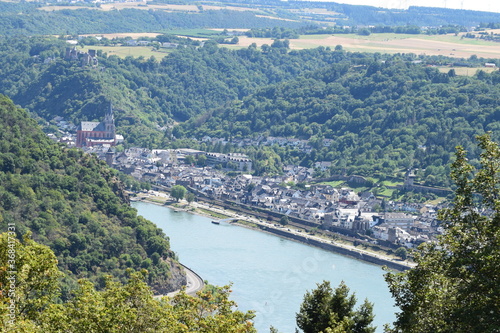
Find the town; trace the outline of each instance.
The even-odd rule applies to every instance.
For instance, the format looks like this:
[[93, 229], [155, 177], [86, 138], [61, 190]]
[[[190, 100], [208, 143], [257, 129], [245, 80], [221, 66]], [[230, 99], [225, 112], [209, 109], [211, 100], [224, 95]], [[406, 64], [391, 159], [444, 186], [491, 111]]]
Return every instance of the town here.
[[[341, 182], [340, 187], [319, 183], [314, 177], [315, 171], [328, 167], [330, 162], [316, 162], [313, 168], [291, 165], [284, 166], [281, 176], [252, 176], [252, 160], [240, 153], [214, 153], [191, 149], [151, 149], [135, 147], [117, 151], [114, 146], [123, 141], [123, 136], [115, 133], [113, 110], [110, 105], [103, 122], [82, 122], [78, 128], [59, 117], [53, 120], [59, 128], [59, 135], [49, 134], [51, 138], [71, 146], [81, 147], [87, 153], [94, 154], [112, 167], [139, 180], [167, 190], [176, 185], [182, 185], [201, 199], [215, 200], [223, 204], [237, 205], [282, 217], [308, 227], [327, 230], [362, 239], [393, 248], [400, 246], [413, 248], [424, 242], [434, 239], [442, 230], [437, 219], [438, 205], [398, 202], [376, 197], [371, 191], [357, 192], [345, 184], [362, 184], [368, 180], [360, 176], [339, 176], [330, 178]], [[306, 153], [311, 147], [306, 140], [272, 137], [230, 141], [234, 145], [290, 145]], [[404, 185], [397, 185], [399, 189], [444, 191], [413, 185], [412, 173], [407, 173]], [[226, 144], [225, 139], [205, 137], [200, 140], [206, 142]], [[329, 144], [331, 140], [325, 140], [324, 144]]]

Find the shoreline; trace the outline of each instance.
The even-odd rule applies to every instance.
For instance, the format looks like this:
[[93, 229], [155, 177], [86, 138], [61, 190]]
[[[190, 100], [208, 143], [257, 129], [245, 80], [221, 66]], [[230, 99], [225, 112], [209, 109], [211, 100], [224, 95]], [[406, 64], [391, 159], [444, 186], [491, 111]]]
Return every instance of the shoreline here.
[[267, 222], [263, 222], [252, 216], [245, 216], [236, 212], [232, 212], [219, 208], [210, 206], [196, 202], [191, 203], [190, 209], [175, 207], [166, 204], [171, 197], [166, 193], [157, 191], [150, 191], [147, 195], [131, 198], [131, 201], [146, 202], [154, 204], [171, 209], [175, 211], [181, 211], [205, 217], [214, 220], [219, 220], [221, 219], [207, 213], [200, 212], [199, 209], [205, 210], [239, 220], [247, 222], [256, 226], [251, 226], [244, 223], [232, 222], [231, 223], [239, 226], [267, 233], [290, 240], [295, 241], [311, 246], [321, 248], [328, 251], [336, 253], [383, 267], [386, 266], [390, 269], [401, 271], [407, 270], [412, 268], [416, 265], [407, 261], [397, 260], [384, 255], [331, 240], [327, 240], [322, 238], [285, 227], [277, 227], [273, 224]]

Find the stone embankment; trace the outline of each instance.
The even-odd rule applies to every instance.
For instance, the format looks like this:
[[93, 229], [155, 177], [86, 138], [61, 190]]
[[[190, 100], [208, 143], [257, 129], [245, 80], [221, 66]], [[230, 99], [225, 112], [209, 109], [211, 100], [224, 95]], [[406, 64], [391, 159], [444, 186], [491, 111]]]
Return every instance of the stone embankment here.
[[392, 260], [388, 258], [366, 251], [361, 251], [357, 249], [344, 246], [337, 244], [332, 241], [330, 243], [305, 235], [290, 232], [286, 229], [274, 228], [269, 228], [264, 226], [260, 226], [261, 229], [273, 234], [298, 241], [303, 243], [347, 256], [382, 266], [386, 266], [391, 269], [402, 271], [412, 268], [407, 264]]
[[[248, 211], [237, 211], [242, 207], [227, 206], [223, 208], [219, 208], [206, 202], [200, 201], [201, 202], [192, 203], [192, 207], [196, 207], [222, 214], [253, 223], [260, 230], [274, 234], [278, 236], [301, 242], [313, 246], [361, 260], [382, 266], [386, 266], [391, 269], [402, 271], [411, 269], [415, 264], [405, 261], [400, 261], [384, 255], [361, 249], [352, 246], [329, 240], [313, 236], [306, 233], [297, 232], [297, 230], [280, 227], [276, 227], [271, 223], [260, 220], [257, 216], [249, 215]], [[152, 197], [147, 196], [142, 198], [135, 198], [141, 200], [147, 200], [150, 202], [158, 204], [165, 199], [166, 194], [159, 192]], [[200, 213], [182, 209], [174, 208], [172, 209], [181, 210], [191, 213]], [[211, 204], [216, 204], [212, 200]], [[235, 212], [231, 211], [236, 208]]]

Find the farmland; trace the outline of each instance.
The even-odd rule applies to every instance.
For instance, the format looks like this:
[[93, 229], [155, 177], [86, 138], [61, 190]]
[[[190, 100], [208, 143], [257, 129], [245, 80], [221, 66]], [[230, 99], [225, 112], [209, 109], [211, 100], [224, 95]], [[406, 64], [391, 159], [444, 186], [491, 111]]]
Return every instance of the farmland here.
[[141, 57], [149, 58], [153, 56], [157, 58], [161, 58], [165, 56], [170, 52], [165, 49], [155, 50], [151, 47], [137, 46], [88, 46], [82, 49], [84, 50], [93, 49], [101, 50], [109, 55], [107, 56], [115, 55], [121, 58], [124, 58], [128, 56], [137, 57]]
[[191, 5], [161, 4], [149, 4], [146, 2], [139, 1], [137, 2], [125, 2], [121, 3], [117, 2], [101, 4], [99, 7], [77, 6], [45, 6], [40, 8], [40, 10], [53, 11], [55, 10], [70, 9], [93, 8], [99, 10], [106, 11], [128, 9], [157, 10], [161, 10], [169, 12], [199, 12], [203, 10], [218, 10], [229, 9], [235, 11], [250, 11], [259, 12], [254, 8], [238, 6], [210, 5]]
[[[301, 35], [299, 39], [290, 39], [290, 48], [295, 50], [320, 47], [320, 46], [333, 48], [341, 44], [344, 50], [354, 52], [376, 52], [393, 54], [398, 53], [412, 53], [418, 55], [435, 55], [456, 58], [468, 58], [473, 55], [485, 58], [497, 58], [500, 54], [500, 44], [478, 38], [485, 32], [473, 32], [477, 38], [466, 38], [464, 33], [441, 35], [378, 33], [373, 33], [367, 37], [356, 34], [335, 34]], [[184, 13], [198, 15], [205, 11], [213, 11], [224, 10], [236, 12], [251, 12], [262, 18], [291, 21], [299, 18], [317, 21], [319, 17], [329, 18], [327, 25], [335, 24], [335, 17], [338, 17], [338, 13], [322, 8], [283, 9], [277, 8], [270, 8], [253, 4], [227, 4], [214, 2], [210, 4], [165, 4], [137, 1], [139, 2], [105, 3], [93, 7], [85, 6], [44, 6], [39, 9], [49, 11], [56, 11], [62, 9], [92, 8], [101, 11], [119, 11], [129, 9], [160, 11], [171, 13]], [[201, 38], [208, 38], [215, 37], [221, 29], [211, 31], [203, 29], [184, 29], [175, 31], [161, 31], [182, 36]], [[251, 38], [244, 36], [239, 36], [239, 44], [229, 46], [235, 48], [245, 48], [254, 43], [259, 47], [265, 44], [273, 44], [273, 38]], [[136, 38], [140, 34], [130, 32], [127, 36]], [[498, 33], [498, 30], [488, 30], [487, 33]], [[145, 31], [148, 37], [151, 31]], [[117, 38], [120, 34], [114, 34]], [[131, 49], [130, 54], [135, 53]]]
[[[303, 35], [298, 39], [290, 39], [290, 49], [302, 49], [313, 48], [321, 46], [334, 48], [337, 45], [342, 45], [343, 49], [347, 51], [358, 52], [403, 53], [413, 53], [417, 55], [439, 55], [458, 58], [467, 58], [473, 55], [486, 58], [497, 58], [500, 54], [500, 43], [490, 42], [474, 39], [466, 39], [459, 35], [455, 36], [454, 34], [433, 36], [419, 35], [393, 34], [373, 34], [369, 36], [361, 36], [353, 34], [345, 35]], [[255, 42], [259, 46], [272, 43], [272, 39], [266, 38], [256, 38], [240, 37], [239, 45], [245, 47]]]

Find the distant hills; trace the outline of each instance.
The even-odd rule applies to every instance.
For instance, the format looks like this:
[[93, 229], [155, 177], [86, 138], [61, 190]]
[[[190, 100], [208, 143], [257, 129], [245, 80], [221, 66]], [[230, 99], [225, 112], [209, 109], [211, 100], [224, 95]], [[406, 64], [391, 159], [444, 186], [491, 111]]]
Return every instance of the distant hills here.
[[120, 32], [164, 32], [170, 29], [189, 28], [225, 28], [229, 29], [279, 27], [296, 28], [307, 25], [324, 26], [336, 25], [343, 26], [365, 26], [376, 25], [399, 26], [411, 25], [436, 27], [450, 25], [472, 27], [483, 23], [500, 22], [500, 14], [497, 13], [426, 7], [411, 7], [407, 10], [385, 9], [369, 6], [361, 6], [324, 2], [302, 1], [278, 1], [274, 0], [250, 1], [225, 0], [221, 1], [156, 1], [132, 3], [117, 3], [96, 4], [78, 3], [66, 4], [53, 2], [48, 5], [32, 2], [0, 2], [0, 35], [29, 35], [111, 33]]

